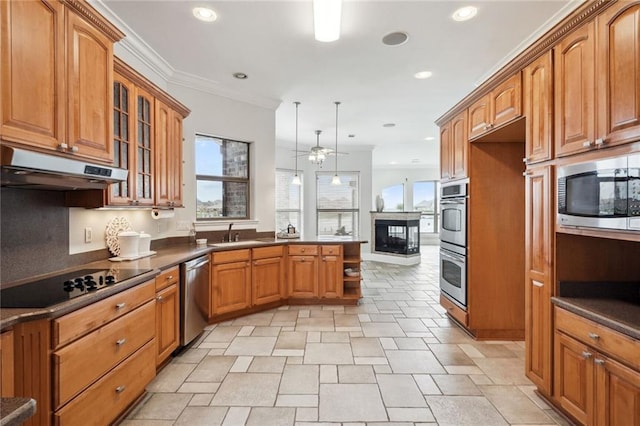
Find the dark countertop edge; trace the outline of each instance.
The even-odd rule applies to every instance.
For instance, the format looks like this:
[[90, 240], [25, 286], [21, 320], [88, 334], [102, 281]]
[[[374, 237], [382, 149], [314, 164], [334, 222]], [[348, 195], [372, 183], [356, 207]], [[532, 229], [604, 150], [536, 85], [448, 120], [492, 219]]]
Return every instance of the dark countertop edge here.
[[[610, 328], [616, 331], [635, 339], [640, 340], [640, 323], [635, 327], [625, 322], [623, 318], [615, 318], [597, 310], [593, 305], [605, 301], [610, 307], [618, 303], [622, 306], [623, 304], [628, 307], [629, 304], [612, 299], [571, 298], [561, 297], [552, 297], [551, 300], [553, 304], [592, 321]], [[587, 302], [589, 306], [580, 303], [581, 299], [587, 301], [591, 301], [592, 303]], [[640, 307], [636, 308], [640, 311]]]
[[366, 243], [366, 240], [326, 239], [292, 239], [257, 238], [258, 243], [249, 243], [245, 245], [225, 247], [201, 247], [194, 244], [181, 244], [165, 247], [157, 250], [155, 255], [133, 261], [117, 262], [112, 262], [107, 259], [77, 266], [64, 271], [69, 272], [89, 268], [103, 269], [119, 265], [125, 269], [130, 268], [134, 269], [144, 267], [151, 269], [151, 271], [120, 283], [91, 295], [92, 297], [73, 299], [48, 308], [0, 308], [0, 331], [3, 331], [19, 323], [48, 318], [53, 319], [91, 304], [142, 283], [157, 276], [161, 271], [210, 253], [216, 252], [245, 249], [277, 245], [300, 244], [333, 244]]
[[36, 400], [29, 398], [6, 398], [2, 397], [0, 401], [2, 407], [0, 411], [0, 426], [9, 426], [20, 425], [34, 414], [36, 410]]

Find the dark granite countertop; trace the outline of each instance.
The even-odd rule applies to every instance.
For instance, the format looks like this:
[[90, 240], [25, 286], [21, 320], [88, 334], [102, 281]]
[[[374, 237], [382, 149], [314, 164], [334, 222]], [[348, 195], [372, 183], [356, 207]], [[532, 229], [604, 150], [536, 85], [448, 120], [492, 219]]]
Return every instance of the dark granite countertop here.
[[[222, 243], [209, 242], [218, 246], [197, 246], [193, 244], [177, 244], [157, 249], [155, 255], [131, 261], [114, 262], [107, 259], [98, 261], [38, 277], [43, 278], [82, 269], [108, 269], [112, 268], [129, 269], [149, 269], [150, 272], [122, 282], [88, 295], [70, 300], [47, 308], [38, 308], [0, 309], [0, 331], [8, 328], [17, 323], [45, 318], [55, 318], [142, 283], [155, 277], [161, 271], [206, 254], [213, 252], [272, 245], [295, 244], [316, 244], [365, 243], [367, 242], [350, 236], [314, 237], [296, 239], [258, 238], [254, 240], [226, 245]], [[8, 287], [23, 284], [34, 280], [30, 278], [6, 285]]]
[[640, 305], [627, 302], [622, 300], [616, 299], [598, 297], [594, 298], [588, 297], [553, 297], [551, 300], [555, 305], [588, 319], [636, 339], [640, 339]]
[[34, 399], [26, 398], [3, 398], [0, 399], [0, 426], [9, 426], [20, 425], [34, 414], [36, 409], [36, 402]]

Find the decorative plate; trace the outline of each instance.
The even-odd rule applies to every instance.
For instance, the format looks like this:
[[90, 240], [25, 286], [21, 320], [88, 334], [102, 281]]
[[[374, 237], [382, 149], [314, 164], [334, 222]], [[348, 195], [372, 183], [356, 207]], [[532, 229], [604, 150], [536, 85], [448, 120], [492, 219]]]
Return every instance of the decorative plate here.
[[105, 233], [106, 239], [106, 243], [107, 247], [112, 254], [119, 257], [120, 252], [120, 248], [118, 238], [118, 233], [125, 231], [132, 231], [131, 225], [125, 217], [116, 217], [107, 224]]

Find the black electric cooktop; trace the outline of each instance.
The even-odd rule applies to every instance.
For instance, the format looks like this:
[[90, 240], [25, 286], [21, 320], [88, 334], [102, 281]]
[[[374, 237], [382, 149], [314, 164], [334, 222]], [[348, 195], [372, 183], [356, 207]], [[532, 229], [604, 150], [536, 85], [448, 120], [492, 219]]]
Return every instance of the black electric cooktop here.
[[150, 271], [152, 269], [86, 269], [71, 272], [21, 285], [0, 290], [0, 308], [45, 308], [91, 293]]

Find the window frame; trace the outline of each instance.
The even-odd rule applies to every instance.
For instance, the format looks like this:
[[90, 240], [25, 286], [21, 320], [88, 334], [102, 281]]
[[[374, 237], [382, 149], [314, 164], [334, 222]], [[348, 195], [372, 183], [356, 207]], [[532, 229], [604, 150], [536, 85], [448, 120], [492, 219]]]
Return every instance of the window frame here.
[[[304, 226], [304, 173], [298, 169], [297, 173], [301, 181], [301, 185], [293, 185], [289, 180], [289, 186], [295, 186], [299, 187], [299, 209], [279, 208], [277, 203], [278, 199], [277, 192], [278, 194], [278, 189], [276, 186], [275, 221], [276, 232], [280, 232], [277, 221], [278, 213], [299, 213], [299, 224], [296, 231], [302, 235], [302, 233]], [[278, 181], [277, 172], [291, 174], [291, 177], [296, 174], [296, 171], [292, 169], [276, 168], [276, 185]]]
[[319, 224], [320, 223], [319, 219], [320, 213], [350, 213], [355, 214], [354, 227], [351, 237], [357, 237], [360, 232], [360, 217], [361, 193], [360, 171], [343, 171], [337, 173], [340, 178], [347, 175], [357, 177], [357, 184], [358, 196], [356, 197], [357, 207], [348, 209], [339, 209], [331, 208], [333, 209], [319, 208], [318, 197], [319, 193], [318, 189], [319, 181], [319, 176], [332, 176], [336, 173], [331, 171], [322, 171], [318, 170], [316, 173], [316, 196], [315, 194], [316, 202], [316, 236], [320, 237]]
[[[426, 234], [438, 234], [440, 226], [440, 202], [439, 198], [440, 182], [439, 180], [431, 179], [424, 180], [414, 181], [411, 188], [412, 193], [413, 205], [413, 210], [421, 212], [421, 221], [426, 217], [433, 216], [433, 231], [423, 231], [421, 227], [421, 233]], [[415, 188], [416, 184], [421, 184], [424, 183], [433, 183], [434, 195], [434, 209], [433, 213], [426, 213], [420, 210], [416, 210], [415, 203], [416, 199], [415, 194], [416, 193]]]
[[[194, 140], [194, 160], [197, 153], [195, 146], [198, 137], [202, 137], [220, 140], [226, 142], [245, 143], [247, 147], [247, 178], [239, 177], [195, 174], [195, 180], [196, 222], [217, 221], [242, 220], [247, 220], [251, 218], [251, 212], [250, 208], [251, 204], [251, 142], [227, 138], [196, 132]], [[197, 199], [198, 195], [197, 186], [198, 188], [198, 181], [217, 182], [222, 182], [223, 186], [225, 182], [234, 183], [245, 183], [247, 187], [245, 201], [245, 216], [228, 216], [210, 217], [202, 218], [198, 217]], [[196, 168], [194, 163], [194, 173]], [[224, 202], [223, 207], [224, 210]]]

